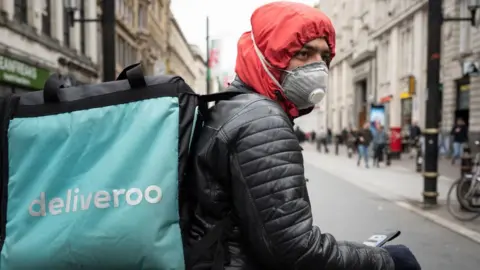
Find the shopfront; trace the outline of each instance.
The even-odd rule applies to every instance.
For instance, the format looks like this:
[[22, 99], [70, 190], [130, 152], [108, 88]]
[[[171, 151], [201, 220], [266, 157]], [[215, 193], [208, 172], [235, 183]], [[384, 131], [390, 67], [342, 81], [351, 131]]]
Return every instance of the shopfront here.
[[10, 55], [0, 55], [0, 96], [4, 96], [9, 93], [21, 93], [39, 90], [43, 89], [44, 84], [50, 74], [49, 70], [32, 65], [17, 59]]

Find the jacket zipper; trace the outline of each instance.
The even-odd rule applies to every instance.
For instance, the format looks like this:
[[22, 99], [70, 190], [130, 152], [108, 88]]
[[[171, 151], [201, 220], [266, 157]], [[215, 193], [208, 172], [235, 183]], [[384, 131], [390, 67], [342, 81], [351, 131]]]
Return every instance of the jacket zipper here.
[[4, 107], [3, 116], [0, 123], [1, 127], [0, 144], [1, 149], [0, 156], [0, 219], [0, 252], [3, 248], [3, 246], [6, 235], [7, 202], [8, 198], [7, 190], [8, 186], [8, 175], [9, 177], [8, 168], [8, 132], [9, 122], [11, 118], [14, 108], [11, 94], [4, 99]]

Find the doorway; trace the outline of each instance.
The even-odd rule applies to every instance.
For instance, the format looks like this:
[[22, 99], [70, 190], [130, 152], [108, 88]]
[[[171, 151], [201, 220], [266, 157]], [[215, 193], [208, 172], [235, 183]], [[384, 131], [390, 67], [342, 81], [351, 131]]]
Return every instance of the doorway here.
[[365, 79], [363, 80], [362, 80], [357, 83], [358, 107], [358, 127], [360, 130], [367, 121], [367, 80]]
[[454, 115], [455, 119], [454, 120], [456, 123], [456, 119], [461, 118], [464, 120], [468, 129], [469, 123], [469, 116], [470, 94], [470, 76], [464, 76], [463, 78], [456, 80], [456, 109]]

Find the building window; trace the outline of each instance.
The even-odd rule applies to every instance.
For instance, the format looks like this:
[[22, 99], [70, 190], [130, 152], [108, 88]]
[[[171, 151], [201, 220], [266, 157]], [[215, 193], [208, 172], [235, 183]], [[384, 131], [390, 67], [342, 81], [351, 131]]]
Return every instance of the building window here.
[[51, 0], [45, 0], [43, 1], [42, 18], [42, 32], [46, 35], [51, 36]]
[[137, 62], [137, 50], [129, 43], [123, 38], [121, 36], [117, 36], [116, 39], [116, 59], [118, 63], [121, 67], [125, 67], [132, 64]]
[[71, 44], [70, 39], [70, 26], [69, 15], [66, 7], [64, 5], [63, 10], [63, 38], [64, 44], [66, 47], [70, 47]]
[[[85, 23], [80, 23], [80, 51], [82, 55], [85, 55], [86, 53], [86, 27]], [[80, 0], [80, 11], [79, 9], [81, 19], [85, 19], [86, 0]]]
[[133, 26], [134, 22], [133, 9], [129, 6], [127, 6], [126, 13], [126, 21], [127, 25], [132, 26]]
[[142, 4], [140, 6], [139, 4], [138, 22], [138, 27], [143, 30], [147, 29], [148, 17], [148, 13], [147, 6]]
[[127, 2], [129, 1], [123, 0], [116, 0], [116, 14], [120, 20], [121, 19], [126, 25], [133, 26], [133, 10], [131, 6]]
[[116, 13], [118, 17], [123, 19], [123, 18], [125, 14], [125, 0], [116, 0]]
[[14, 16], [15, 20], [20, 21], [18, 22], [26, 23], [28, 22], [27, 9], [28, 9], [27, 4], [27, 0], [15, 0], [14, 3]]

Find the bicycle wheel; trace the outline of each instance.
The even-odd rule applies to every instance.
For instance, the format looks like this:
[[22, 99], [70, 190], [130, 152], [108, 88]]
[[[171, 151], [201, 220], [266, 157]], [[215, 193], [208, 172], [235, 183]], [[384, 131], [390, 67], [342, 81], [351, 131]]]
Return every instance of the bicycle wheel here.
[[[452, 193], [458, 186], [463, 180], [464, 179], [457, 179], [451, 186], [447, 194], [447, 209], [450, 214], [456, 219], [460, 221], [471, 221], [476, 219], [480, 217], [480, 212], [471, 212], [467, 213], [462, 211], [461, 209], [460, 200], [458, 204], [453, 203], [451, 199], [452, 195]], [[456, 197], [458, 198], [458, 192], [459, 191], [455, 192]], [[456, 212], [454, 209], [455, 207], [457, 210]]]
[[476, 207], [472, 207], [471, 202], [471, 200], [474, 195], [476, 190], [480, 188], [479, 183], [478, 181], [475, 181], [472, 187], [472, 183], [473, 179], [472, 178], [468, 178], [462, 177], [459, 182], [457, 188], [457, 199], [461, 206], [465, 209], [472, 212], [480, 212], [480, 208]]

